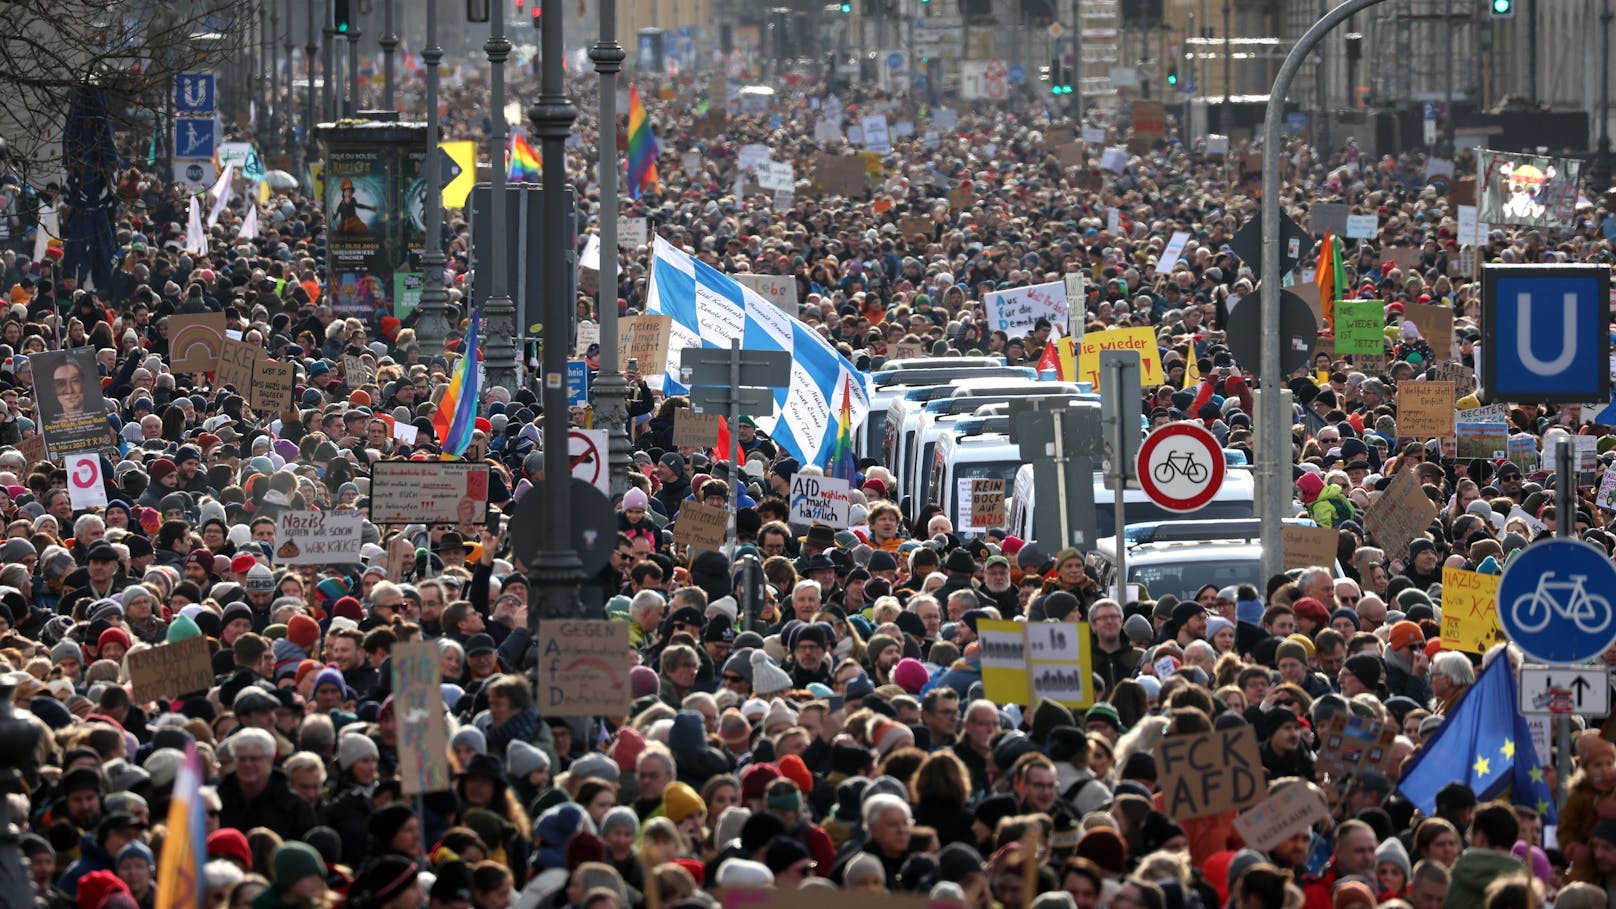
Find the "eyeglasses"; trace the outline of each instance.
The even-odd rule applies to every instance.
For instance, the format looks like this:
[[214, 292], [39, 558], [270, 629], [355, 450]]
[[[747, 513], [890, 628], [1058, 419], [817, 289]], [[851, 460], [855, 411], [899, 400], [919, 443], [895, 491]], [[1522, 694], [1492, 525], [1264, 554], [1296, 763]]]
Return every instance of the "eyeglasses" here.
[[1356, 596], [1338, 596], [1337, 600], [1344, 604], [1356, 604], [1360, 598]]
[[725, 674], [723, 677], [723, 681], [725, 685], [745, 683], [747, 681], [744, 677], [737, 674]]

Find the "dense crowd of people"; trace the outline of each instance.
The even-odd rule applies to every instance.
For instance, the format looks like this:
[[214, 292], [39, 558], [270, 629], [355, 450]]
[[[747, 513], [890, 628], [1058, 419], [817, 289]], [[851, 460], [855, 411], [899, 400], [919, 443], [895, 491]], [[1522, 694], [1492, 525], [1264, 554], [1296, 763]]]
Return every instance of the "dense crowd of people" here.
[[[249, 201], [228, 206], [203, 256], [186, 252], [186, 197], [160, 175], [124, 167], [115, 230], [122, 257], [109, 288], [84, 288], [36, 258], [27, 224], [0, 257], [10, 304], [0, 320], [0, 655], [13, 726], [38, 738], [5, 772], [7, 805], [37, 905], [105, 909], [172, 905], [157, 886], [174, 801], [203, 800], [206, 862], [191, 869], [207, 907], [708, 908], [729, 887], [917, 895], [977, 909], [1372, 909], [1603, 907], [1616, 890], [1616, 745], [1592, 722], [1575, 739], [1575, 769], [1560, 811], [1454, 781], [1419, 812], [1400, 778], [1476, 685], [1484, 655], [1443, 646], [1443, 568], [1493, 574], [1556, 522], [1544, 447], [1596, 439], [1577, 497], [1575, 534], [1611, 553], [1610, 504], [1597, 496], [1616, 441], [1591, 408], [1515, 402], [1502, 417], [1526, 458], [1460, 458], [1454, 441], [1398, 432], [1397, 387], [1475, 362], [1480, 284], [1462, 261], [1454, 206], [1416, 151], [1376, 158], [1351, 142], [1339, 149], [1288, 148], [1286, 207], [1338, 201], [1379, 218], [1379, 231], [1343, 256], [1350, 297], [1383, 303], [1384, 355], [1342, 358], [1327, 347], [1291, 377], [1296, 510], [1339, 535], [1336, 561], [1225, 587], [1110, 598], [1085, 551], [1040, 546], [999, 528], [961, 534], [933, 503], [899, 504], [900, 466], [861, 460], [848, 528], [793, 527], [784, 494], [806, 465], [744, 417], [736, 428], [745, 463], [673, 444], [675, 413], [690, 404], [631, 375], [632, 460], [611, 563], [590, 579], [610, 619], [630, 626], [632, 707], [623, 716], [552, 717], [535, 702], [527, 571], [494, 527], [542, 477], [542, 408], [532, 388], [483, 387], [469, 458], [488, 464], [494, 525], [371, 525], [371, 468], [381, 460], [439, 458], [434, 415], [462, 351], [471, 229], [456, 211], [443, 229], [456, 331], [445, 352], [422, 347], [411, 316], [364, 322], [333, 308], [320, 198], [289, 190], [258, 206], [259, 237], [237, 236]], [[811, 182], [817, 155], [854, 149], [810, 137], [832, 93], [811, 78], [778, 93], [765, 114], [727, 112], [702, 79], [677, 78], [663, 97], [641, 80], [662, 150], [659, 183], [622, 209], [720, 271], [794, 275], [803, 319], [866, 372], [915, 342], [936, 359], [982, 354], [1035, 365], [1066, 325], [1010, 336], [986, 323], [983, 293], [1086, 274], [1086, 330], [1154, 328], [1166, 380], [1138, 402], [1151, 424], [1198, 420], [1232, 453], [1253, 454], [1251, 364], [1236, 362], [1225, 335], [1230, 311], [1253, 293], [1256, 268], [1228, 246], [1257, 205], [1229, 158], [1171, 137], [1134, 150], [1121, 173], [1059, 163], [1053, 145], [1097, 125], [1118, 148], [1128, 143], [1127, 117], [1098, 109], [1080, 125], [1028, 94], [1000, 104], [953, 102], [954, 126], [931, 130], [940, 110], [859, 88], [834, 93], [847, 119], [872, 110], [919, 126], [874, 162], [864, 191], [833, 196]], [[1259, 849], [1235, 829], [1236, 811], [1175, 817], [1159, 747], [1166, 738], [1244, 727], [1256, 733], [1266, 794], [1300, 787], [1312, 822]], [[987, 699], [979, 622], [1087, 622], [1091, 697], [1082, 706]], [[39, 450], [41, 398], [71, 394], [30, 368], [31, 356], [91, 347], [111, 426], [99, 451], [107, 506], [75, 509], [63, 463]], [[173, 368], [167, 321], [195, 312], [224, 312], [228, 327], [295, 370], [294, 403], [277, 413], [254, 410], [246, 389]], [[407, 797], [400, 779], [402, 731], [389, 653], [416, 640], [438, 648], [452, 787]], [[1593, 192], [1565, 229], [1497, 227], [1469, 252], [1483, 262], [1611, 262], [1616, 219]], [[287, 566], [277, 558], [276, 516], [308, 509], [365, 516], [361, 562]], [[212, 655], [212, 685], [136, 703], [129, 657], [201, 637]], [[580, 234], [599, 228], [593, 78], [569, 83], [582, 112], [566, 164], [577, 185]], [[1387, 725], [1387, 759], [1334, 778], [1321, 768], [1327, 727], [1345, 718]], [[579, 317], [612, 318], [644, 311], [651, 249], [621, 250], [618, 286], [579, 293]], [[1402, 475], [1413, 479], [1437, 516], [1410, 541], [1375, 539], [1368, 515]], [[735, 547], [694, 553], [672, 542], [682, 506], [727, 503], [741, 484]], [[758, 142], [795, 167], [795, 194], [736, 193], [738, 148]], [[447, 87], [450, 135], [483, 137], [476, 77]], [[1454, 337], [1423, 337], [1407, 309], [1424, 303], [1450, 311]], [[1154, 268], [1174, 231], [1191, 237], [1167, 275]], [[765, 580], [747, 595], [737, 566], [755, 557]], [[346, 375], [356, 356], [371, 378]]]

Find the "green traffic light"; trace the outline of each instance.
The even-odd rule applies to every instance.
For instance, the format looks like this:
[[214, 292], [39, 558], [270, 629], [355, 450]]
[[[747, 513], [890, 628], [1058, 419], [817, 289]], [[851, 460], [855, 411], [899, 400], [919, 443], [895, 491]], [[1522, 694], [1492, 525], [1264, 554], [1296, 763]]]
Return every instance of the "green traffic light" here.
[[339, 23], [337, 29], [338, 33], [346, 33], [349, 27], [347, 22]]

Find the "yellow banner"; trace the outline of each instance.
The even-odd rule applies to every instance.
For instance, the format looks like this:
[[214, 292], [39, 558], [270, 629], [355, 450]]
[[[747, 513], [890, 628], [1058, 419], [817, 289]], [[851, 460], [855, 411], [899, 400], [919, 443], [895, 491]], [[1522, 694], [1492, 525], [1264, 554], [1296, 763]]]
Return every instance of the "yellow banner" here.
[[1141, 363], [1140, 383], [1143, 388], [1149, 389], [1160, 385], [1164, 378], [1155, 330], [1148, 326], [1086, 333], [1077, 344], [1077, 358], [1076, 381], [1089, 382], [1097, 391], [1101, 386], [1100, 351], [1131, 350], [1139, 352]]
[[445, 209], [464, 209], [477, 177], [477, 150], [478, 144], [474, 141], [445, 141], [440, 143], [440, 149], [460, 167], [460, 173], [456, 178], [445, 185], [442, 194], [442, 204]]
[[1442, 576], [1442, 603], [1441, 641], [1443, 648], [1478, 653], [1482, 653], [1495, 644], [1508, 640], [1499, 623], [1496, 600], [1500, 577], [1452, 568], [1444, 568]]
[[984, 696], [997, 704], [1026, 703], [1029, 691], [1026, 642], [1023, 624], [1013, 621], [979, 620], [977, 624]]

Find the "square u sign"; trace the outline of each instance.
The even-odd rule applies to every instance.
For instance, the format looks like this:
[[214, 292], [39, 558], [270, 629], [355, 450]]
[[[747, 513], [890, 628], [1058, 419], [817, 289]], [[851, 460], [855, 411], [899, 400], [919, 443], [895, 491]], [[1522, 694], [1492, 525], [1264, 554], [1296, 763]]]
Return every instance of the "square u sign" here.
[[1605, 401], [1610, 395], [1609, 291], [1610, 269], [1603, 265], [1486, 265], [1482, 275], [1482, 323], [1481, 384], [1486, 402], [1554, 402]]

